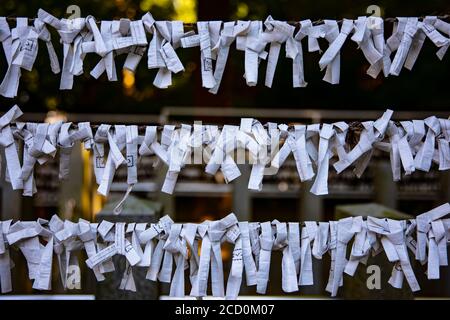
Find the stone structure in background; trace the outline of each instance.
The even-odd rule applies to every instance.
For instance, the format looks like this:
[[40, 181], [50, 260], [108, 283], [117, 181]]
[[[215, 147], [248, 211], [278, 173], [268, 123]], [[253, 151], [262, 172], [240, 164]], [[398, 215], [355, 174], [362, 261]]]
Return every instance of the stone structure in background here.
[[[116, 269], [114, 272], [106, 274], [106, 279], [102, 282], [97, 282], [95, 293], [96, 299], [129, 300], [143, 300], [158, 299], [159, 293], [159, 284], [146, 279], [147, 268], [141, 267], [133, 267], [133, 274], [136, 285], [136, 292], [132, 292], [118, 289], [125, 269], [125, 257], [117, 255], [112, 258]], [[148, 200], [140, 199], [134, 196], [130, 195], [124, 204], [123, 209], [120, 215], [115, 215], [112, 211], [123, 195], [116, 196], [112, 194], [109, 198], [103, 209], [96, 216], [96, 221], [99, 222], [103, 220], [107, 220], [111, 222], [118, 222], [155, 223], [159, 218], [163, 207], [160, 203]]]

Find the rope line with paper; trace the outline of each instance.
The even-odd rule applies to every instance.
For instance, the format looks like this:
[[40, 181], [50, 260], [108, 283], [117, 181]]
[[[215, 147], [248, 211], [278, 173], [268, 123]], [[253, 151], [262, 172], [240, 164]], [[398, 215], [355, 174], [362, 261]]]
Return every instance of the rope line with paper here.
[[[14, 264], [10, 258], [9, 252], [12, 246], [21, 251], [27, 262], [29, 277], [33, 282], [33, 289], [51, 290], [53, 261], [56, 255], [62, 283], [65, 289], [80, 288], [80, 284], [69, 283], [69, 268], [80, 270], [77, 252], [85, 250], [87, 258], [86, 264], [95, 274], [97, 281], [104, 281], [106, 273], [116, 271], [111, 258], [116, 255], [125, 255], [126, 266], [119, 289], [137, 291], [133, 273], [136, 268], [147, 268], [146, 279], [170, 284], [170, 297], [205, 297], [210, 282], [213, 296], [237, 299], [245, 272], [246, 286], [256, 286], [256, 293], [265, 294], [269, 278], [272, 251], [282, 251], [281, 274], [281, 287], [284, 292], [298, 292], [300, 287], [314, 284], [312, 258], [321, 259], [327, 253], [331, 255], [331, 265], [326, 291], [335, 297], [346, 280], [344, 275], [353, 276], [360, 263], [365, 265], [370, 258], [383, 252], [393, 265], [389, 284], [396, 288], [402, 288], [404, 278], [413, 292], [420, 290], [410, 259], [409, 251], [413, 257], [426, 267], [427, 279], [440, 279], [440, 266], [448, 266], [447, 246], [450, 233], [450, 218], [444, 218], [450, 214], [450, 204], [446, 203], [409, 220], [398, 220], [369, 217], [350, 217], [328, 222], [307, 221], [302, 224], [298, 222], [287, 223], [276, 220], [265, 222], [239, 222], [233, 212], [220, 220], [200, 223], [176, 223], [168, 216], [164, 216], [156, 223], [112, 223], [105, 220], [95, 224], [81, 219], [77, 223], [62, 220], [55, 214], [49, 221], [42, 219], [35, 221], [0, 221], [0, 284], [2, 293], [12, 292], [11, 269]], [[228, 279], [225, 283], [221, 244], [227, 242], [234, 245]], [[189, 269], [190, 293], [185, 292], [185, 269]]]
[[350, 167], [354, 167], [354, 173], [359, 178], [365, 171], [375, 151], [387, 152], [390, 157], [393, 179], [398, 182], [403, 174], [410, 175], [416, 170], [428, 172], [434, 163], [440, 171], [450, 170], [450, 120], [431, 116], [423, 120], [414, 120], [395, 122], [391, 120], [394, 111], [386, 110], [378, 120], [362, 122], [358, 127], [360, 140], [350, 143], [349, 135], [353, 137], [352, 125], [345, 122], [288, 126], [270, 122], [264, 125], [252, 118], [242, 118], [239, 126], [225, 125], [220, 128], [215, 125], [164, 125], [159, 135], [156, 125], [145, 126], [145, 133], [141, 135], [136, 125], [116, 125], [100, 124], [95, 131], [88, 121], [76, 124], [69, 122], [43, 123], [17, 122], [22, 113], [18, 106], [14, 106], [0, 118], [0, 144], [4, 149], [6, 161], [5, 178], [15, 190], [23, 190], [23, 196], [31, 196], [37, 192], [34, 179], [34, 168], [59, 155], [59, 179], [69, 178], [69, 164], [71, 150], [76, 142], [82, 142], [85, 149], [90, 151], [99, 194], [107, 197], [117, 169], [121, 166], [127, 166], [127, 192], [115, 211], [120, 214], [121, 205], [138, 181], [137, 170], [141, 157], [156, 155], [155, 165], [162, 163], [168, 170], [161, 190], [166, 193], [173, 193], [180, 172], [188, 164], [206, 164], [204, 172], [213, 175], [220, 171], [228, 183], [241, 176], [238, 164], [250, 163], [252, 168], [248, 184], [248, 189], [261, 191], [264, 175], [275, 175], [292, 152], [298, 174], [301, 181], [314, 181], [310, 191], [316, 195], [328, 195], [328, 174], [331, 166], [338, 174]]
[[[195, 24], [196, 30], [185, 31], [185, 24], [180, 21], [156, 21], [149, 12], [137, 20], [124, 19], [109, 21], [96, 21], [93, 16], [73, 19], [59, 19], [40, 8], [36, 18], [30, 19], [23, 17], [14, 18], [0, 17], [0, 41], [9, 67], [0, 85], [0, 95], [10, 98], [17, 96], [22, 69], [31, 71], [37, 56], [39, 40], [45, 41], [50, 59], [52, 73], [61, 73], [60, 90], [72, 90], [74, 77], [83, 74], [83, 61], [87, 54], [96, 54], [101, 58], [90, 74], [97, 79], [105, 72], [109, 81], [117, 81], [117, 72], [114, 57], [123, 54], [127, 55], [123, 68], [134, 72], [147, 51], [147, 69], [159, 69], [153, 83], [160, 89], [168, 88], [172, 83], [172, 73], [179, 73], [185, 70], [176, 50], [180, 48], [199, 47], [201, 54], [201, 66], [202, 86], [214, 94], [218, 92], [231, 47], [234, 41], [237, 49], [245, 52], [245, 80], [248, 86], [257, 86], [259, 68], [262, 60], [267, 60], [265, 86], [271, 87], [273, 82], [281, 47], [285, 43], [286, 58], [292, 59], [292, 82], [294, 88], [307, 86], [304, 73], [302, 40], [307, 38], [308, 52], [323, 52], [319, 62], [320, 70], [326, 70], [323, 80], [332, 84], [338, 84], [340, 77], [340, 51], [346, 41], [352, 40], [363, 53], [370, 66], [366, 73], [375, 79], [381, 72], [383, 76], [398, 76], [403, 68], [412, 69], [427, 38], [438, 48], [437, 57], [442, 61], [450, 44], [450, 23], [444, 21], [449, 16], [399, 17], [395, 19], [363, 16], [353, 19], [312, 21], [308, 19], [297, 22], [277, 21], [270, 16], [264, 21], [202, 21]], [[47, 26], [56, 30], [63, 45], [62, 68], [51, 41], [51, 35]], [[386, 40], [384, 29], [384, 21], [393, 21], [393, 32]], [[325, 38], [329, 45], [324, 51], [319, 46], [319, 38]]]

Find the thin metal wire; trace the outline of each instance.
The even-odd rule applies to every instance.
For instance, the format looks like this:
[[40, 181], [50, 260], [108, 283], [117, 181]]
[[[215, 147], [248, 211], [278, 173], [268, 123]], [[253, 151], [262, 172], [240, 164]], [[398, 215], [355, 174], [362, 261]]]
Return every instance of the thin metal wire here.
[[[354, 121], [349, 123], [348, 136], [351, 137], [350, 141], [358, 141], [360, 133], [361, 133], [362, 123], [358, 121]], [[158, 132], [164, 129], [165, 125], [160, 125], [150, 124], [148, 125], [137, 125], [139, 133], [145, 133], [147, 126], [156, 126]], [[221, 130], [223, 129], [224, 125], [205, 124], [202, 126], [214, 126]], [[177, 129], [181, 129], [181, 124], [166, 124], [169, 125], [173, 125], [175, 130]], [[95, 124], [90, 126], [93, 130], [97, 130], [101, 125]], [[295, 124], [291, 125], [288, 125], [288, 131], [295, 130]], [[73, 129], [77, 129], [79, 128], [76, 123], [72, 123], [71, 128]], [[266, 124], [262, 125], [266, 128], [269, 126]], [[305, 123], [300, 123], [303, 125], [310, 125]], [[114, 129], [114, 124], [110, 126]], [[128, 127], [133, 124], [127, 124]], [[13, 127], [16, 124], [12, 123]]]
[[[350, 123], [349, 122], [349, 126], [348, 130], [357, 132], [361, 131], [362, 123], [358, 121], [354, 121]], [[146, 126], [156, 126], [157, 130], [161, 131], [163, 130], [165, 125], [153, 125], [149, 124], [151, 125], [138, 125], [138, 130], [143, 131], [148, 127]], [[207, 124], [202, 126], [216, 126], [219, 130], [223, 129], [224, 125], [219, 125]], [[181, 125], [177, 124], [172, 124], [174, 126], [174, 129], [181, 129]], [[101, 126], [99, 125], [91, 125], [92, 130], [93, 129], [97, 129]], [[295, 125], [288, 125], [288, 129], [295, 129]], [[78, 128], [77, 124], [73, 124], [72, 127], [77, 129]], [[267, 124], [263, 124], [263, 125], [266, 129], [268, 126]], [[171, 124], [167, 124], [167, 125], [171, 125]]]

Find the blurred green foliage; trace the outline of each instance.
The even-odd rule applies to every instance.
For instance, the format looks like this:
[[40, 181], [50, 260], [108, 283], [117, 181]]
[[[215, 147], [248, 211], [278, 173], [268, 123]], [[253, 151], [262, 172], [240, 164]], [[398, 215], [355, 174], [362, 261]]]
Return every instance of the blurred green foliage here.
[[[138, 66], [132, 91], [123, 86], [121, 69], [125, 56], [116, 57], [119, 82], [108, 82], [104, 74], [98, 81], [88, 74], [100, 58], [94, 54], [89, 54], [85, 60], [85, 74], [75, 78], [74, 88], [70, 91], [59, 91], [59, 75], [52, 74], [45, 45], [41, 41], [39, 54], [33, 72], [23, 72], [17, 99], [0, 98], [1, 111], [5, 111], [16, 102], [26, 111], [32, 112], [56, 109], [70, 112], [119, 113], [159, 113], [161, 106], [196, 106], [285, 108], [374, 109], [392, 108], [396, 110], [449, 110], [447, 74], [450, 68], [449, 54], [440, 62], [434, 54], [437, 50], [431, 42], [427, 41], [412, 72], [403, 69], [399, 77], [379, 78], [375, 80], [365, 74], [368, 64], [354, 42], [347, 41], [342, 51], [341, 68], [341, 84], [333, 86], [321, 80], [324, 74], [318, 68], [319, 54], [305, 52], [305, 72], [308, 88], [292, 89], [292, 61], [285, 58], [284, 48], [281, 52], [272, 89], [264, 88], [264, 80], [266, 63], [262, 62], [259, 69], [259, 83], [257, 87], [247, 87], [242, 76], [244, 72], [244, 54], [233, 47], [230, 54], [223, 81], [218, 96], [211, 95], [201, 85], [199, 48], [179, 49], [178, 53], [186, 69], [184, 73], [173, 76], [173, 85], [167, 90], [156, 89], [152, 84], [156, 71], [146, 69], [146, 55]], [[277, 20], [294, 20], [327, 18], [331, 19], [352, 18], [366, 14], [367, 5], [375, 4], [381, 6], [383, 16], [418, 16], [450, 12], [450, 3], [446, 1], [358, 1], [344, 1], [242, 0], [108, 0], [83, 0], [79, 1], [33, 0], [23, 1], [1, 0], [0, 16], [21, 16], [34, 17], [40, 7], [59, 17], [67, 17], [66, 8], [74, 3], [80, 7], [82, 16], [93, 15], [98, 19], [139, 18], [149, 9], [157, 20], [181, 19], [187, 21], [203, 20], [264, 19], [270, 14]], [[58, 35], [51, 29], [54, 44], [61, 61], [63, 48], [58, 44]], [[2, 78], [6, 70], [6, 61], [1, 53], [0, 64], [0, 74]], [[390, 32], [391, 24], [387, 24], [386, 35]], [[321, 47], [326, 49], [326, 42], [321, 42]]]

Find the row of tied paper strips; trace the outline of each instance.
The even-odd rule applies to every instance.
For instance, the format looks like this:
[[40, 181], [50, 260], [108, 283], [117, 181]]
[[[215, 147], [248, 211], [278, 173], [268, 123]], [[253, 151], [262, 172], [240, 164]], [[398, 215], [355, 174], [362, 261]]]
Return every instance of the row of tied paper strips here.
[[[94, 273], [98, 282], [105, 279], [104, 274], [115, 270], [112, 256], [123, 255], [126, 259], [126, 266], [119, 288], [124, 290], [137, 291], [132, 268], [147, 268], [146, 280], [170, 283], [170, 297], [185, 297], [185, 271], [189, 268], [190, 297], [206, 297], [209, 273], [211, 277], [211, 292], [214, 297], [238, 298], [244, 272], [247, 286], [256, 286], [256, 293], [265, 294], [268, 285], [272, 251], [282, 251], [281, 270], [282, 274], [281, 287], [284, 292], [297, 292], [300, 286], [313, 285], [312, 256], [320, 260], [327, 251], [331, 256], [331, 266], [326, 290], [334, 297], [344, 282], [344, 273], [350, 276], [354, 275], [359, 263], [366, 264], [369, 258], [384, 251], [388, 260], [394, 264], [389, 284], [396, 288], [402, 288], [404, 278], [413, 292], [420, 290], [410, 260], [408, 250], [425, 266], [428, 279], [440, 279], [440, 266], [448, 266], [447, 241], [450, 235], [450, 219], [443, 219], [450, 211], [450, 204], [446, 203], [413, 219], [400, 221], [390, 219], [350, 217], [328, 222], [306, 221], [303, 227], [297, 222], [284, 223], [277, 220], [270, 222], [238, 222], [235, 215], [231, 214], [217, 221], [206, 221], [200, 224], [190, 223], [174, 223], [169, 216], [162, 217], [157, 224], [135, 223], [112, 223], [105, 220], [98, 224], [81, 219], [76, 223], [60, 220], [55, 214], [50, 221], [40, 219], [36, 221], [12, 223], [8, 221], [0, 222], [0, 273], [2, 293], [11, 291], [11, 269], [13, 265], [8, 252], [11, 246], [18, 248], [27, 260], [29, 277], [33, 282], [33, 289], [51, 290], [53, 254], [56, 254], [62, 283], [65, 288], [74, 288], [74, 283], [68, 284], [70, 274], [79, 269], [76, 251], [85, 250], [88, 258], [85, 263]], [[234, 245], [231, 266], [225, 289], [221, 245], [224, 241]], [[347, 256], [347, 246], [351, 246], [351, 253]], [[40, 238], [47, 241], [45, 245], [40, 242]]]
[[[428, 172], [434, 161], [440, 170], [450, 170], [450, 120], [431, 116], [423, 120], [402, 121], [398, 123], [391, 120], [393, 112], [388, 109], [378, 120], [363, 122], [359, 140], [353, 148], [347, 142], [347, 136], [351, 128], [344, 122], [325, 124], [295, 125], [290, 127], [269, 122], [265, 128], [259, 121], [249, 118], [242, 118], [240, 126], [225, 125], [221, 129], [214, 125], [182, 125], [177, 128], [172, 125], [164, 125], [158, 141], [158, 126], [146, 126], [145, 135], [139, 135], [137, 125], [99, 125], [94, 135], [90, 122], [79, 122], [76, 126], [69, 122], [43, 123], [15, 122], [23, 114], [18, 106], [14, 106], [0, 118], [0, 145], [4, 147], [6, 162], [6, 178], [14, 190], [23, 189], [23, 195], [32, 196], [36, 191], [33, 169], [37, 163], [41, 165], [59, 155], [59, 179], [69, 178], [70, 154], [75, 142], [81, 141], [86, 149], [93, 153], [93, 165], [99, 193], [104, 196], [108, 195], [116, 170], [121, 166], [127, 166], [127, 196], [138, 181], [137, 170], [139, 158], [155, 154], [157, 158], [154, 164], [164, 163], [168, 168], [161, 191], [171, 194], [174, 190], [179, 173], [197, 152], [206, 163], [205, 172], [214, 176], [220, 169], [227, 183], [241, 176], [234, 158], [236, 150], [248, 151], [252, 164], [248, 188], [261, 191], [264, 174], [275, 174], [292, 152], [297, 171], [301, 181], [314, 180], [311, 190], [312, 194], [323, 195], [328, 193], [328, 175], [330, 162], [338, 174], [352, 165], [357, 178], [363, 174], [375, 150], [381, 150], [389, 153], [394, 181], [400, 180], [403, 171], [407, 176], [417, 170]], [[19, 159], [19, 145], [23, 145], [23, 161]], [[122, 201], [116, 209], [120, 211]]]
[[[72, 89], [74, 76], [83, 74], [83, 61], [87, 53], [97, 54], [101, 60], [89, 73], [96, 79], [106, 72], [109, 81], [116, 81], [117, 77], [114, 56], [127, 54], [123, 68], [134, 72], [147, 51], [147, 68], [159, 70], [153, 83], [157, 88], [166, 88], [172, 84], [172, 75], [185, 70], [175, 50], [179, 48], [199, 47], [201, 51], [201, 65], [202, 85], [214, 94], [218, 92], [232, 43], [236, 41], [236, 49], [245, 52], [245, 81], [249, 87], [257, 84], [260, 61], [267, 60], [265, 85], [271, 88], [281, 47], [285, 42], [287, 58], [292, 59], [293, 87], [305, 87], [302, 40], [307, 37], [308, 52], [322, 52], [318, 39], [324, 38], [329, 44], [319, 60], [320, 70], [326, 69], [324, 80], [332, 84], [338, 84], [340, 76], [340, 50], [348, 37], [358, 45], [370, 65], [367, 74], [375, 78], [382, 72], [384, 76], [399, 75], [403, 67], [411, 70], [416, 61], [424, 43], [427, 38], [438, 48], [437, 55], [439, 59], [443, 58], [450, 44], [450, 24], [434, 16], [428, 16], [423, 19], [415, 17], [399, 17], [394, 24], [392, 34], [385, 40], [384, 19], [377, 17], [360, 17], [356, 20], [344, 19], [340, 27], [336, 20], [324, 20], [323, 24], [315, 25], [309, 20], [299, 21], [300, 27], [298, 31], [289, 23], [275, 20], [270, 16], [264, 21], [234, 21], [230, 22], [214, 21], [197, 22], [197, 34], [193, 31], [185, 32], [182, 21], [155, 21], [149, 12], [139, 20], [133, 21], [126, 19], [111, 21], [101, 21], [99, 28], [94, 17], [78, 18], [70, 20], [56, 18], [40, 8], [32, 26], [26, 18], [16, 18], [16, 26], [11, 30], [6, 17], [0, 17], [0, 37], [9, 67], [0, 86], [0, 94], [6, 97], [16, 97], [22, 69], [31, 71], [38, 52], [38, 40], [44, 41], [47, 47], [52, 71], [61, 74], [60, 90]], [[57, 30], [63, 47], [62, 70], [51, 40], [47, 24]], [[269, 53], [265, 50], [270, 45]], [[151, 40], [146, 39], [151, 34]]]

